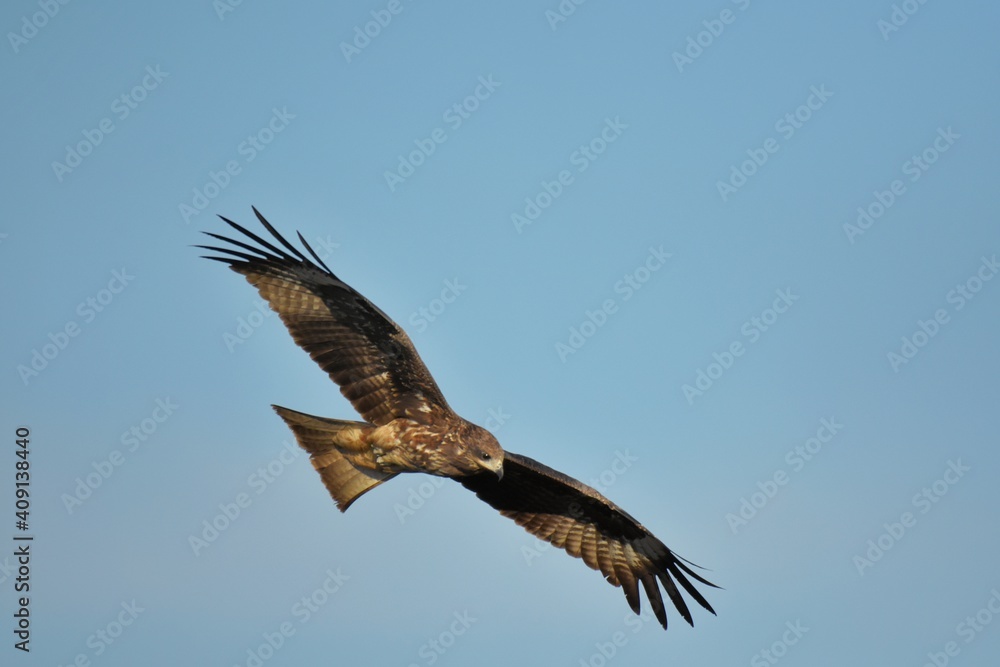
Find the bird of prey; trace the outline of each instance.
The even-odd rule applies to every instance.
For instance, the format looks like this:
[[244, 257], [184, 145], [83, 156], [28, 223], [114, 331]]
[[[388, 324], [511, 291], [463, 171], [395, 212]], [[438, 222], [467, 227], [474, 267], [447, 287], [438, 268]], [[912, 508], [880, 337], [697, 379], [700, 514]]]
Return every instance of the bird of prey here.
[[277, 245], [222, 217], [245, 241], [205, 232], [230, 247], [196, 246], [219, 254], [205, 257], [223, 262], [246, 278], [277, 313], [294, 339], [331, 378], [365, 421], [350, 421], [313, 416], [282, 407], [272, 406], [294, 433], [299, 445], [310, 454], [312, 463], [340, 510], [344, 511], [363, 494], [400, 473], [423, 473], [452, 478], [541, 540], [547, 541], [602, 573], [611, 585], [622, 588], [631, 610], [640, 613], [639, 583], [643, 586], [657, 620], [666, 630], [667, 618], [658, 582], [682, 617], [693, 626], [692, 616], [678, 586], [709, 612], [716, 613], [688, 578], [715, 588], [629, 514], [594, 489], [530, 458], [503, 450], [493, 434], [454, 413], [405, 332], [388, 315], [337, 276], [323, 262], [299, 233], [298, 237], [309, 257], [292, 245], [254, 208], [255, 215]]

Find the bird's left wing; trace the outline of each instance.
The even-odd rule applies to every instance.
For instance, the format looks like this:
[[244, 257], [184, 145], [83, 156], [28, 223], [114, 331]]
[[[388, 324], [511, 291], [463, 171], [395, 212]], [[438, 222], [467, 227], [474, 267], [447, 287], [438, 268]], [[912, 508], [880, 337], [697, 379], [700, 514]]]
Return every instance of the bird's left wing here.
[[254, 209], [257, 218], [279, 245], [275, 245], [226, 218], [222, 219], [254, 244], [206, 232], [210, 236], [226, 243], [231, 247], [198, 246], [222, 255], [207, 257], [225, 263], [252, 283], [278, 314], [298, 345], [307, 351], [340, 387], [343, 394], [366, 421], [380, 426], [400, 417], [420, 419], [433, 411], [452, 412], [443, 395], [404, 331], [378, 307], [332, 273], [300, 234], [299, 239], [312, 259], [290, 244]]
[[676, 585], [680, 585], [700, 605], [714, 614], [713, 608], [689, 580], [688, 576], [708, 586], [717, 587], [696, 573], [634, 518], [591, 487], [527, 457], [506, 451], [502, 481], [491, 475], [482, 474], [455, 479], [480, 498], [534, 535], [581, 559], [590, 567], [600, 571], [613, 586], [622, 587], [630, 607], [637, 614], [641, 611], [638, 584], [642, 584], [657, 619], [663, 627], [667, 627], [666, 613], [657, 581], [661, 584], [683, 618], [693, 626], [691, 614]]

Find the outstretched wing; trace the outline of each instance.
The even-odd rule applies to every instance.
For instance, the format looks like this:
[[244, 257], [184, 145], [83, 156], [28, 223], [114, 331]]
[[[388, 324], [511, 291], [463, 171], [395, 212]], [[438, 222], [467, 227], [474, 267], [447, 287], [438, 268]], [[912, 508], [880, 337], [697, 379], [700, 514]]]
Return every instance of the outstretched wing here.
[[639, 582], [643, 585], [655, 615], [663, 627], [667, 628], [667, 618], [657, 580], [661, 584], [683, 618], [693, 626], [692, 617], [677, 584], [704, 608], [714, 614], [712, 607], [689, 580], [688, 576], [708, 586], [717, 587], [696, 573], [634, 518], [595, 490], [572, 478], [524, 456], [505, 452], [503, 480], [483, 474], [455, 479], [487, 503], [540, 539], [544, 539], [601, 572], [612, 586], [622, 587], [630, 607], [637, 615], [640, 611]]
[[312, 258], [308, 258], [284, 239], [254, 207], [255, 215], [281, 247], [277, 247], [228, 219], [221, 219], [257, 245], [207, 232], [205, 233], [234, 247], [197, 246], [224, 255], [207, 257], [227, 264], [235, 271], [244, 275], [278, 314], [296, 342], [325, 370], [362, 417], [373, 424], [384, 425], [395, 418], [406, 417], [420, 420], [435, 409], [452, 412], [441, 392], [404, 331], [376, 306], [332, 273], [299, 233], [299, 239]]

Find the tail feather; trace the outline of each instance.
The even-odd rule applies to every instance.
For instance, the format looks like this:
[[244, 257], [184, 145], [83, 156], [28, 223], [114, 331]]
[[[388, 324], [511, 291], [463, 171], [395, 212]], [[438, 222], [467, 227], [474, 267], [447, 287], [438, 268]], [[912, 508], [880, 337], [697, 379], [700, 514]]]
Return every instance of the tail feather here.
[[365, 434], [373, 428], [369, 423], [329, 419], [306, 414], [275, 405], [273, 407], [295, 434], [298, 444], [311, 455], [311, 461], [338, 507], [343, 512], [359, 497], [371, 489], [396, 475], [378, 470], [370, 452], [364, 445]]

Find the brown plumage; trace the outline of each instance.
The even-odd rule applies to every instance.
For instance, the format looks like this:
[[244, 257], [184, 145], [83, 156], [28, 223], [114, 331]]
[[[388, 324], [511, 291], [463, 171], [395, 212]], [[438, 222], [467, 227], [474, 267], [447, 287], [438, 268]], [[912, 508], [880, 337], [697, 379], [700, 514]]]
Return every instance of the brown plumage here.
[[622, 588], [633, 612], [640, 612], [639, 584], [643, 586], [657, 620], [666, 628], [667, 618], [659, 586], [663, 587], [674, 606], [689, 625], [694, 623], [678, 585], [707, 611], [715, 612], [687, 577], [714, 588], [625, 511], [589, 486], [524, 456], [504, 451], [490, 432], [461, 418], [452, 410], [404, 331], [376, 306], [333, 274], [299, 233], [299, 239], [311, 259], [289, 243], [254, 209], [255, 215], [279, 245], [275, 245], [227, 219], [223, 221], [258, 245], [207, 233], [233, 247], [198, 246], [223, 255], [207, 257], [225, 263], [248, 280], [278, 314], [296, 342], [325, 370], [365, 421], [359, 422], [316, 417], [274, 405], [305, 451], [342, 512], [369, 490], [402, 472], [420, 472], [452, 478], [537, 537], [556, 546], [601, 572], [610, 584]]

